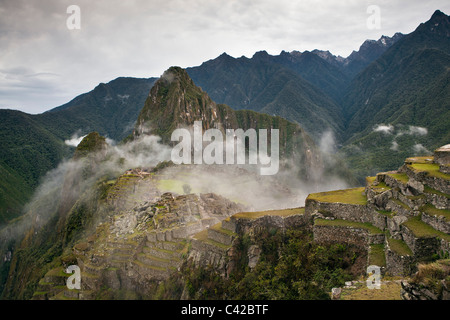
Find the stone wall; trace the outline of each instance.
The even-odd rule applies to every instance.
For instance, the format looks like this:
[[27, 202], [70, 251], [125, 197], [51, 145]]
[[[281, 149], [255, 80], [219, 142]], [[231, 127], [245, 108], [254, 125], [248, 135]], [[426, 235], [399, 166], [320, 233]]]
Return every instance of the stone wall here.
[[241, 233], [245, 233], [251, 230], [258, 230], [274, 228], [280, 230], [284, 230], [288, 228], [295, 228], [302, 227], [312, 224], [309, 216], [302, 214], [284, 217], [282, 216], [273, 215], [269, 215], [253, 219], [240, 218], [230, 217], [230, 221], [224, 221], [221, 225], [225, 228], [229, 227], [235, 231], [232, 232]]
[[431, 226], [435, 229], [445, 233], [450, 234], [450, 222], [448, 222], [444, 216], [432, 216], [424, 212], [422, 212], [422, 216], [421, 217], [422, 221], [423, 221]]
[[387, 228], [392, 238], [397, 239], [402, 239], [401, 228], [401, 224], [405, 222], [408, 218], [404, 216], [396, 215], [395, 216], [389, 217], [387, 219]]
[[315, 242], [324, 243], [340, 243], [353, 244], [362, 248], [368, 249], [369, 245], [369, 234], [367, 230], [348, 227], [327, 226], [323, 226], [315, 225], [313, 228], [313, 236]]
[[386, 217], [379, 213], [374, 209], [370, 207], [365, 205], [361, 205], [338, 203], [331, 203], [319, 202], [315, 200], [308, 199], [306, 205], [305, 214], [314, 215], [317, 211], [321, 214], [326, 217], [332, 217], [339, 219], [357, 222], [369, 223], [377, 227], [382, 230], [386, 227]]
[[441, 280], [440, 285], [439, 284], [440, 289], [438, 290], [435, 288], [428, 286], [422, 283], [410, 283], [406, 281], [402, 281], [401, 284], [402, 289], [401, 292], [401, 296], [403, 300], [450, 300], [450, 286], [446, 280]]
[[401, 255], [390, 249], [389, 243], [386, 238], [385, 245], [386, 269], [386, 273], [387, 273], [393, 276], [408, 276], [413, 274], [417, 269], [416, 265], [416, 261], [413, 256], [405, 255]]
[[439, 209], [450, 209], [450, 200], [448, 197], [434, 193], [424, 193], [426, 197], [428, 203], [430, 203], [434, 206]]
[[447, 180], [435, 177], [430, 175], [426, 172], [420, 171], [416, 172], [413, 168], [407, 165], [404, 165], [401, 169], [401, 171], [405, 173], [413, 179], [419, 181], [424, 184], [434, 189], [447, 194], [450, 194], [450, 185], [449, 185]]
[[446, 174], [450, 174], [450, 165], [448, 164], [444, 164], [446, 165], [440, 165], [440, 167], [439, 171]]
[[228, 259], [230, 252], [228, 247], [228, 249], [218, 246], [212, 244], [207, 242], [195, 239], [191, 239], [191, 249], [188, 258], [190, 260], [195, 264], [193, 265], [204, 267], [211, 266], [220, 273], [225, 276], [227, 272], [227, 265]]
[[441, 165], [446, 165], [450, 164], [450, 145], [446, 145], [439, 148], [434, 151], [434, 159], [435, 163], [437, 163]]
[[401, 225], [401, 232], [403, 239], [418, 260], [429, 257], [433, 254], [439, 252], [441, 248], [441, 242], [438, 238], [434, 237], [423, 237], [419, 238], [414, 235], [405, 225]]

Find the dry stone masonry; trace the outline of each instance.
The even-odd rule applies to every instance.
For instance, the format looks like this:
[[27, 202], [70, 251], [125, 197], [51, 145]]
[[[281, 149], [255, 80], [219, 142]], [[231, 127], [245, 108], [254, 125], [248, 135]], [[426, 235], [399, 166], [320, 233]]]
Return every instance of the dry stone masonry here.
[[393, 275], [407, 276], [414, 273], [418, 262], [439, 258], [448, 258], [450, 250], [450, 176], [447, 170], [450, 160], [450, 144], [436, 150], [434, 157], [422, 157], [408, 158], [399, 170], [381, 173], [374, 177], [368, 177], [365, 189], [351, 189], [311, 195], [306, 199], [306, 213], [314, 219], [314, 237], [316, 241], [349, 242], [357, 244], [369, 250], [372, 244], [384, 244], [384, 265], [380, 266], [384, 272]]
[[[304, 208], [287, 209], [261, 212], [245, 212], [246, 208], [215, 194], [198, 194], [178, 195], [171, 193], [148, 193], [146, 201], [136, 202], [126, 191], [133, 187], [134, 194], [146, 192], [145, 177], [133, 180], [137, 173], [133, 172], [118, 179], [108, 196], [107, 201], [121, 210], [99, 226], [93, 235], [73, 247], [75, 262], [82, 270], [82, 290], [67, 290], [64, 285], [68, 276], [59, 268], [50, 270], [41, 281], [35, 293], [34, 299], [93, 299], [103, 287], [144, 293], [150, 282], [167, 279], [172, 272], [179, 269], [183, 261], [189, 260], [197, 266], [212, 267], [226, 278], [233, 269], [233, 257], [236, 253], [236, 239], [244, 235], [253, 236], [263, 229], [285, 230], [289, 228], [307, 228], [313, 232], [314, 241], [348, 243], [364, 248], [368, 253], [367, 265], [378, 263], [383, 274], [406, 277], [415, 274], [419, 262], [448, 257], [450, 252], [450, 176], [448, 172], [450, 144], [436, 150], [434, 157], [422, 157], [408, 158], [399, 170], [380, 173], [374, 177], [368, 177], [366, 187], [312, 194], [308, 196]], [[250, 270], [255, 267], [260, 257], [261, 249], [253, 240], [246, 253]], [[417, 288], [405, 282], [403, 286], [403, 298], [417, 298]]]

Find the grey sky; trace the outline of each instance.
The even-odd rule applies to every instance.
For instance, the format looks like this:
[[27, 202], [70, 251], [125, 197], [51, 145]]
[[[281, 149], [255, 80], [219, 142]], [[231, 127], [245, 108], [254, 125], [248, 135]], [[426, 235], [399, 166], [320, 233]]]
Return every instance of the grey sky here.
[[[391, 36], [396, 32], [410, 33], [422, 22], [426, 22], [437, 8], [450, 15], [450, 2], [446, 0], [301, 0], [183, 0], [0, 0], [0, 108], [18, 109], [30, 113], [40, 113], [69, 101], [79, 94], [92, 90], [99, 82], [108, 82], [120, 76], [143, 77], [159, 77], [163, 71], [173, 65], [184, 67], [196, 66], [225, 52], [235, 57], [245, 56], [250, 57], [257, 51], [264, 50], [274, 55], [282, 51], [328, 50], [336, 55], [347, 56], [367, 39], [377, 39], [384, 35]], [[68, 5], [78, 5], [81, 10], [81, 30], [68, 30], [66, 22], [70, 15], [66, 12]], [[381, 10], [381, 29], [370, 30], [365, 23], [369, 16], [367, 9], [369, 5], [378, 5]]]

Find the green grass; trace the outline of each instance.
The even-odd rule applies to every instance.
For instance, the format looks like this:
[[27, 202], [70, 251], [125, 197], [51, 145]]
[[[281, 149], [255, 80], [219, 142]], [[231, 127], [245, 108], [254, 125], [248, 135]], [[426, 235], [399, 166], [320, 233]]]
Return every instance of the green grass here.
[[382, 281], [380, 289], [369, 289], [365, 283], [356, 283], [356, 289], [344, 288], [340, 300], [401, 300], [401, 287], [400, 283], [392, 281], [386, 282]]
[[367, 205], [367, 198], [365, 194], [365, 189], [363, 186], [358, 188], [347, 189], [334, 191], [310, 194], [307, 199], [311, 200], [315, 200], [321, 202], [334, 203], [332, 202], [340, 203], [360, 205]]
[[383, 215], [388, 217], [392, 217], [398, 214], [394, 211], [381, 210], [377, 210], [377, 212]]
[[441, 216], [445, 217], [445, 219], [448, 223], [450, 220], [450, 210], [446, 209], [438, 209], [433, 206], [434, 205], [428, 204], [420, 208], [420, 210], [428, 214], [429, 215], [433, 216], [438, 215], [436, 216]]
[[162, 258], [146, 253], [139, 253], [138, 256], [144, 257], [151, 260], [165, 263], [169, 263], [170, 261], [171, 260]]
[[208, 238], [208, 236], [207, 229], [204, 230], [198, 233], [193, 236], [194, 239], [199, 240], [211, 245], [224, 249], [228, 249], [232, 246], [228, 245], [226, 245], [212, 240]]
[[408, 246], [404, 241], [399, 239], [395, 239], [388, 237], [388, 242], [390, 249], [396, 253], [401, 256], [413, 256], [413, 254], [411, 250]]
[[439, 191], [432, 188], [427, 185], [424, 185], [424, 192], [430, 194], [434, 194], [445, 197], [450, 199], [450, 195]]
[[204, 230], [195, 234], [193, 237], [195, 239], [203, 241], [207, 239], [208, 237], [207, 229]]
[[366, 186], [371, 186], [376, 179], [376, 176], [372, 176], [370, 177], [366, 177]]
[[411, 210], [411, 208], [409, 206], [398, 199], [391, 199], [393, 202], [407, 210]]
[[426, 172], [431, 176], [449, 181], [450, 179], [450, 175], [448, 174], [443, 173], [439, 171], [439, 166], [438, 164], [430, 163], [415, 163], [407, 166], [411, 168], [415, 171], [424, 172]]
[[210, 227], [210, 229], [214, 230], [221, 233], [231, 236], [237, 236], [237, 234], [229, 230], [222, 228], [222, 223], [220, 222], [215, 225]]
[[338, 219], [333, 220], [321, 219], [316, 219], [314, 222], [315, 225], [320, 226], [328, 226], [345, 227], [349, 227], [363, 229], [367, 230], [369, 233], [373, 235], [378, 234], [382, 234], [383, 232], [378, 228], [369, 223], [363, 223], [357, 222]]
[[415, 163], [420, 164], [424, 164], [431, 163], [434, 159], [434, 157], [432, 156], [425, 156], [421, 157], [411, 157], [406, 159], [405, 162], [406, 163], [411, 163], [411, 164]]
[[[181, 195], [185, 194], [185, 191], [183, 187], [186, 183], [186, 182], [182, 180], [168, 179], [157, 180], [157, 185], [158, 189], [162, 192], [173, 192]], [[197, 189], [192, 187], [190, 191], [190, 193], [198, 193], [201, 191]]]
[[132, 261], [132, 263], [137, 265], [141, 267], [155, 270], [160, 271], [166, 271], [166, 268], [162, 267], [154, 266], [145, 264], [137, 260], [133, 260], [135, 261]]
[[45, 274], [49, 276], [60, 277], [65, 277], [67, 278], [71, 276], [73, 274], [71, 273], [65, 273], [65, 269], [62, 267], [59, 267], [52, 269]]
[[386, 261], [384, 249], [384, 244], [372, 244], [370, 246], [369, 261], [369, 265], [375, 265], [381, 267], [385, 267], [386, 265]]
[[305, 210], [305, 208], [301, 207], [303, 208], [296, 208], [280, 210], [273, 210], [257, 212], [243, 212], [233, 215], [234, 218], [241, 219], [256, 219], [260, 217], [267, 216], [280, 216], [284, 217], [293, 215], [297, 215], [304, 214]]
[[408, 183], [409, 179], [409, 178], [406, 174], [402, 173], [397, 173], [393, 174], [386, 174], [389, 176], [403, 183], [404, 184]]
[[376, 185], [371, 185], [370, 188], [375, 191], [379, 193], [392, 189], [391, 187], [386, 185], [384, 182], [381, 182]]
[[448, 235], [435, 229], [422, 221], [420, 216], [416, 216], [411, 218], [407, 221], [403, 223], [415, 236], [419, 238], [432, 237], [437, 237], [443, 239], [447, 241], [450, 241], [450, 235]]

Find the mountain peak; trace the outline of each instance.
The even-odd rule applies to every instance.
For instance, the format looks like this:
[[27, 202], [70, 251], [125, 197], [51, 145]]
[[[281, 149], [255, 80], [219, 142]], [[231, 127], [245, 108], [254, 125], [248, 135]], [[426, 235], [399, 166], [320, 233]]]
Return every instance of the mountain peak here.
[[217, 114], [215, 103], [209, 97], [201, 88], [196, 86], [188, 74], [186, 70], [180, 67], [170, 67], [153, 86], [137, 121], [134, 133], [135, 137], [144, 134], [156, 134], [163, 138], [163, 141], [167, 141], [170, 137], [169, 133], [179, 126], [191, 125], [194, 121], [206, 119], [212, 119], [211, 122], [215, 122], [211, 114]]
[[234, 58], [225, 52], [224, 52], [214, 60], [221, 61], [226, 61], [224, 62], [235, 60]]
[[443, 17], [447, 17], [447, 15], [441, 11], [440, 10], [436, 10], [433, 14], [430, 20], [439, 19]]
[[264, 50], [256, 52], [253, 56], [252, 59], [264, 59], [270, 56], [269, 55], [267, 52], [267, 51]]
[[437, 9], [433, 14], [431, 18], [425, 23], [420, 24], [420, 26], [415, 31], [419, 31], [435, 34], [439, 36], [444, 36], [448, 38], [450, 37], [450, 17], [441, 11]]
[[77, 147], [74, 154], [74, 159], [79, 159], [87, 156], [91, 154], [94, 154], [105, 149], [107, 144], [105, 137], [101, 136], [98, 132], [92, 132], [82, 139], [82, 140]]
[[182, 68], [177, 66], [172, 66], [167, 70], [165, 71], [159, 80], [169, 84], [176, 80], [179, 81], [187, 80], [187, 81], [191, 80], [189, 76], [186, 71]]
[[225, 52], [224, 52], [217, 58], [233, 58]]

